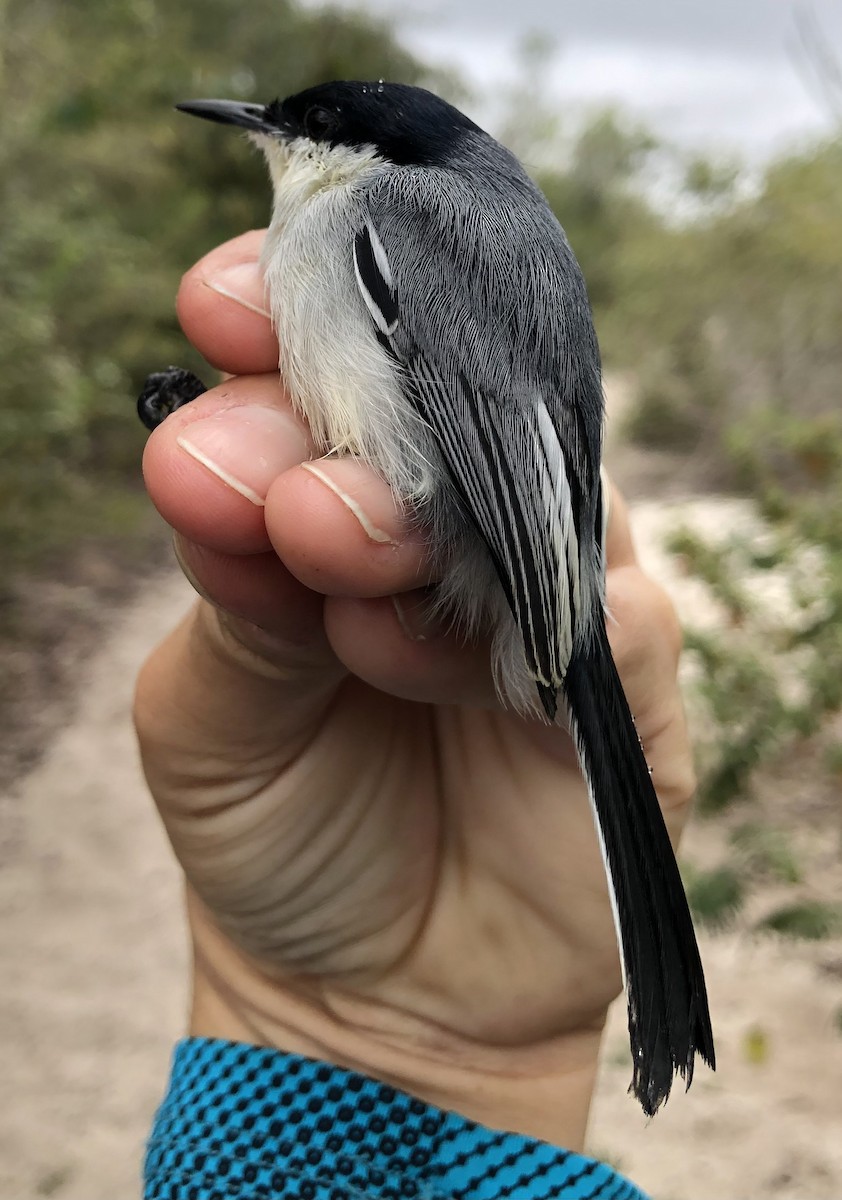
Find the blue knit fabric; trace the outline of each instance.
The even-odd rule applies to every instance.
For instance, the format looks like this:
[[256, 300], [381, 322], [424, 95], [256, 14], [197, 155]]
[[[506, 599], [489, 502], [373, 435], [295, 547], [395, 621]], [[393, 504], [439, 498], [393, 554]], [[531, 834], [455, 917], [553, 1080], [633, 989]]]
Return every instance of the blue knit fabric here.
[[646, 1200], [641, 1192], [607, 1165], [520, 1135], [488, 1129], [361, 1075], [323, 1063], [267, 1049], [214, 1040], [188, 1039], [177, 1045], [169, 1089], [154, 1124], [147, 1151], [144, 1200], [363, 1200], [446, 1200], [546, 1200]]

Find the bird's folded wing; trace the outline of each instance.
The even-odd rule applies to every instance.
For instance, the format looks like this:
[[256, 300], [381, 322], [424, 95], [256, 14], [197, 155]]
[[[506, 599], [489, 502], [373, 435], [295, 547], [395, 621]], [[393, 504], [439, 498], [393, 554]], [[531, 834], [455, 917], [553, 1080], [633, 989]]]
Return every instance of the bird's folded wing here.
[[[403, 303], [402, 281], [409, 285], [406, 238], [395, 260], [371, 220], [357, 234], [353, 248], [355, 277], [378, 339], [399, 363], [406, 394], [432, 432], [458, 502], [487, 547], [523, 638], [528, 667], [539, 685], [556, 691], [564, 679], [583, 602], [583, 574], [594, 571], [594, 523], [589, 525], [583, 542], [578, 515], [590, 512], [592, 522], [597, 521], [598, 485], [584, 496], [582, 472], [566, 453], [559, 425], [565, 424], [574, 450], [581, 450], [583, 442], [573, 409], [565, 409], [537, 372], [513, 371], [510, 365], [488, 363], [489, 354], [512, 359], [507, 330], [482, 329], [479, 340], [463, 336], [475, 319], [464, 320], [465, 294], [437, 298], [440, 329], [435, 337], [428, 330], [433, 314], [428, 308], [420, 322], [416, 315], [419, 302]], [[488, 386], [495, 378], [511, 380], [510, 392]], [[428, 254], [426, 277], [431, 282], [443, 276], [430, 267]], [[586, 459], [587, 487], [598, 477]], [[424, 278], [423, 264], [418, 263], [418, 279]]]

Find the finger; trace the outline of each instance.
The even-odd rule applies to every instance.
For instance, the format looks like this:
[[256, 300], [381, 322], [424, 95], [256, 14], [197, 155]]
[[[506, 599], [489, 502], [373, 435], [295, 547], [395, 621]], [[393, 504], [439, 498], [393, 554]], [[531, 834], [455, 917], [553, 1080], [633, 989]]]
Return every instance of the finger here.
[[631, 530], [627, 505], [622, 495], [613, 483], [608, 478], [607, 473], [603, 472], [603, 477], [607, 484], [608, 522], [606, 540], [606, 559], [607, 569], [634, 564], [637, 560]]
[[648, 761], [653, 770], [653, 781], [664, 810], [673, 811], [680, 822], [695, 792], [695, 774], [678, 675], [678, 663], [681, 647], [681, 632], [674, 606], [664, 589], [634, 565], [611, 571], [608, 577], [608, 606], [614, 617], [608, 625], [609, 639], [626, 696]]
[[[328, 651], [328, 645], [324, 632], [322, 616], [323, 598], [301, 585], [272, 552], [247, 556], [225, 554], [190, 541], [176, 534], [174, 538], [174, 551], [185, 576], [200, 596], [231, 618], [259, 628], [277, 641], [297, 646], [310, 646], [315, 650]], [[248, 641], [252, 634], [249, 630], [241, 635], [241, 640]]]
[[696, 779], [678, 673], [682, 636], [678, 615], [666, 590], [641, 570], [632, 538], [627, 506], [620, 493], [609, 483], [609, 518], [607, 536], [608, 571], [606, 581], [609, 642], [649, 765], [661, 803], [668, 815], [673, 834], [679, 829], [695, 791]]
[[[330, 598], [325, 602], [324, 627], [327, 637], [310, 636], [312, 628], [297, 640], [290, 639], [288, 624], [280, 638], [271, 633], [272, 617], [266, 619], [267, 628], [257, 629], [203, 602], [146, 662], [138, 681], [134, 714], [146, 773], [167, 820], [177, 819], [185, 804], [184, 778], [195, 783], [186, 797], [189, 804], [201, 802], [203, 813], [226, 810], [238, 796], [249, 793], [284, 765], [319, 724], [348, 670], [382, 692], [414, 701], [451, 705], [493, 706], [497, 703], [490, 669], [488, 644], [470, 645], [428, 619], [425, 594], [404, 596], [400, 612], [388, 598], [368, 600]], [[248, 570], [263, 570], [262, 555], [244, 561]], [[188, 547], [191, 563], [196, 548]], [[220, 776], [219, 762], [227, 764]]]
[[[177, 537], [174, 544], [182, 570], [200, 595], [224, 611], [227, 628], [258, 653], [276, 654], [280, 645], [308, 646], [315, 652], [334, 654], [347, 670], [378, 689], [398, 697], [423, 702], [495, 706], [499, 703], [493, 683], [488, 642], [471, 643], [450, 631], [447, 623], [432, 618], [429, 593], [423, 589], [396, 597], [371, 599], [334, 598], [325, 607], [323, 598], [296, 580], [273, 553], [245, 558], [221, 554]], [[243, 628], [239, 621], [260, 629]]]
[[668, 594], [662, 586], [648, 576], [636, 565], [615, 568], [609, 575], [607, 585], [607, 601], [613, 620], [608, 623], [609, 638], [618, 668], [632, 681], [652, 677], [676, 679], [682, 644], [682, 635], [675, 608]]
[[265, 498], [273, 481], [282, 473], [311, 456], [312, 448], [305, 425], [292, 409], [276, 375], [229, 380], [173, 414], [149, 436], [144, 455], [143, 470], [148, 492], [165, 521], [188, 539], [220, 552], [243, 555], [271, 550], [264, 519]]
[[[204, 816], [217, 811], [224, 823], [226, 812], [239, 800], [254, 793], [291, 761], [318, 728], [345, 673], [324, 639], [294, 640], [276, 637], [232, 618], [202, 601], [149, 657], [137, 679], [134, 714], [146, 775], [163, 812], [200, 806]], [[189, 831], [181, 829], [182, 841]]]
[[368, 596], [386, 595], [428, 582], [431, 574], [425, 539], [396, 503], [388, 486], [356, 459], [330, 459], [308, 464], [310, 469], [290, 470], [313, 452], [304, 423], [292, 409], [276, 375], [230, 380], [171, 415], [149, 438], [144, 458], [144, 475], [151, 498], [167, 522], [188, 540], [226, 555], [258, 554], [273, 548], [302, 582], [322, 593]]
[[449, 706], [464, 705], [490, 707], [499, 707], [490, 664], [490, 646], [487, 640], [469, 642], [440, 621], [430, 617], [428, 593], [422, 589], [399, 596], [365, 599], [330, 597], [325, 600], [324, 617], [326, 634], [337, 657], [350, 672], [380, 691], [411, 701]]
[[272, 486], [266, 500], [266, 528], [274, 548], [291, 571], [307, 586], [323, 594], [362, 597], [388, 596], [396, 592], [411, 590], [431, 581], [433, 572], [425, 537], [396, 502], [390, 489], [372, 470], [355, 458], [329, 458], [307, 463], [282, 475]]
[[278, 344], [272, 328], [263, 278], [259, 262], [265, 231], [252, 231], [228, 242], [210, 252], [184, 275], [177, 298], [177, 312], [185, 334], [206, 359], [221, 370], [233, 375], [253, 375], [278, 370]]

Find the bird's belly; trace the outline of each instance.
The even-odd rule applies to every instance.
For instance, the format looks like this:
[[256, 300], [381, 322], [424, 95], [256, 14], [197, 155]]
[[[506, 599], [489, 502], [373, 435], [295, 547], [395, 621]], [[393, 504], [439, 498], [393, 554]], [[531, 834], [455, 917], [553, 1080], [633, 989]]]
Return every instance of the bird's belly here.
[[315, 438], [328, 449], [356, 452], [367, 441], [366, 426], [369, 421], [366, 400], [366, 381], [371, 369], [365, 354], [365, 329], [352, 306], [353, 298], [339, 265], [324, 255], [298, 253], [294, 240], [275, 259], [267, 275], [273, 320], [279, 343], [279, 369], [295, 405], [305, 414]]
[[403, 390], [397, 366], [376, 339], [373, 326], [358, 289], [353, 270], [353, 228], [345, 215], [343, 221], [298, 221], [270, 231], [263, 262], [273, 323], [279, 342], [279, 369], [295, 406], [303, 413], [322, 451], [357, 455], [372, 465], [404, 497], [423, 495], [429, 488], [426, 436], [415, 410]]

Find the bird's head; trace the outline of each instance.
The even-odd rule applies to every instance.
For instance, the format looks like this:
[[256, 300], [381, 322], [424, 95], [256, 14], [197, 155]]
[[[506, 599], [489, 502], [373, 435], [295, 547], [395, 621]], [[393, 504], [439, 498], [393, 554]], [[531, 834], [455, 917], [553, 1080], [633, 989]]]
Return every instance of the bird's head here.
[[338, 81], [319, 85], [282, 100], [263, 105], [223, 100], [196, 100], [177, 105], [180, 111], [244, 129], [255, 135], [271, 158], [273, 144], [286, 152], [291, 147], [318, 149], [329, 158], [331, 150], [343, 154], [356, 152], [394, 164], [430, 166], [448, 162], [465, 134], [480, 132], [476, 125], [451, 105], [425, 89], [394, 83]]

